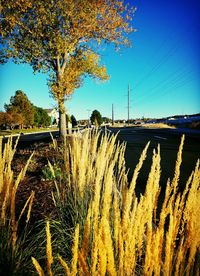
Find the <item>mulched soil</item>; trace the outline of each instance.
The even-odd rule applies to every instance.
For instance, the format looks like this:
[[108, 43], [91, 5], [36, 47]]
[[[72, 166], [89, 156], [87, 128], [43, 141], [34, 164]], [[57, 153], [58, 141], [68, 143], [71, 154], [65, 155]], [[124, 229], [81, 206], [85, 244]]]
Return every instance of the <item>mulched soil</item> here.
[[31, 214], [31, 221], [35, 222], [45, 217], [49, 217], [55, 209], [54, 204], [52, 198], [52, 193], [55, 189], [54, 180], [47, 180], [43, 179], [43, 175], [42, 170], [44, 166], [48, 164], [49, 159], [52, 163], [55, 159], [57, 154], [53, 148], [47, 143], [38, 143], [29, 148], [21, 150], [17, 150], [13, 160], [13, 170], [16, 176], [21, 170], [25, 165], [33, 150], [35, 153], [31, 161], [27, 170], [26, 175], [19, 185], [17, 192], [16, 199], [16, 214], [19, 215], [26, 201], [30, 195], [33, 190], [35, 194]]

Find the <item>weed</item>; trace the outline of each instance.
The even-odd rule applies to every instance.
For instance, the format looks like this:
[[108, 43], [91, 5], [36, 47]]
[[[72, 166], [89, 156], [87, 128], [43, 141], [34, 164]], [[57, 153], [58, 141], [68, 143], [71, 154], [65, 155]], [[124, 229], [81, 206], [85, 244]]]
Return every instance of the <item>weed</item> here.
[[42, 180], [45, 181], [56, 180], [56, 179], [58, 180], [61, 176], [61, 169], [58, 167], [54, 165], [53, 168], [53, 172], [52, 169], [48, 166], [50, 165], [45, 165], [43, 169], [42, 170]]

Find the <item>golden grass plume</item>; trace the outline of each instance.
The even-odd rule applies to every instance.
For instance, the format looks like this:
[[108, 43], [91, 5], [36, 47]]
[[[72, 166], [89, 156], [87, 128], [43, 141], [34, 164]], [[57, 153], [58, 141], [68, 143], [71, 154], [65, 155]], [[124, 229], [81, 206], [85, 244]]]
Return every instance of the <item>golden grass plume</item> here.
[[18, 187], [20, 183], [23, 179], [26, 173], [29, 164], [32, 157], [34, 153], [32, 153], [25, 166], [18, 175], [14, 178], [14, 173], [12, 167], [13, 158], [15, 154], [19, 138], [18, 137], [13, 146], [13, 138], [8, 138], [7, 142], [3, 144], [3, 139], [4, 138], [0, 137], [0, 225], [4, 225], [8, 222], [11, 229], [12, 250], [14, 251], [17, 239], [17, 235], [18, 225], [21, 218], [26, 209], [28, 209], [27, 214], [26, 222], [28, 223], [29, 220], [34, 197], [34, 192], [32, 192], [30, 196], [24, 205], [18, 218], [16, 218], [16, 194]]
[[157, 208], [160, 191], [159, 181], [161, 172], [160, 161], [160, 147], [154, 151], [145, 193], [137, 199], [134, 192], [137, 177], [147, 154], [148, 145], [144, 150], [136, 168], [130, 185], [128, 185], [127, 176], [124, 159], [124, 155], [125, 145], [118, 144], [116, 136], [104, 135], [99, 141], [100, 133], [92, 134], [88, 131], [81, 139], [76, 137], [68, 150], [71, 171], [69, 185], [78, 187], [81, 197], [90, 186], [92, 192], [84, 229], [81, 234], [79, 224], [75, 227], [74, 235], [74, 244], [72, 250], [72, 258], [66, 261], [59, 257], [59, 261], [64, 268], [66, 275], [85, 275], [194, 275], [199, 275], [200, 271], [197, 261], [200, 250], [200, 224], [199, 220], [200, 204], [200, 166], [198, 162], [182, 193], [178, 189], [178, 185], [180, 173], [181, 157], [183, 149], [184, 137], [182, 138], [175, 166], [174, 178], [167, 183], [165, 197], [161, 211], [157, 215]]

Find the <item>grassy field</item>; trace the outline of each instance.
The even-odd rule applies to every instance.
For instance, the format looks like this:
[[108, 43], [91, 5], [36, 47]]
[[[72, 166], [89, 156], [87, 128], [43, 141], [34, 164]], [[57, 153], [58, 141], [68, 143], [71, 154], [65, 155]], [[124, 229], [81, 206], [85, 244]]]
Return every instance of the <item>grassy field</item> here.
[[24, 133], [22, 134], [29, 133], [40, 132], [51, 131], [58, 130], [58, 128], [56, 127], [52, 127], [50, 128], [36, 128], [26, 129], [22, 129], [6, 130], [0, 130], [0, 136], [4, 136], [13, 135]]
[[[179, 188], [180, 167], [182, 162], [183, 136], [177, 156], [173, 178], [168, 180], [161, 212], [157, 211], [160, 189], [159, 183], [161, 170], [160, 163], [160, 150], [159, 146], [155, 149], [144, 195], [136, 198], [135, 191], [137, 179], [148, 152], [148, 143], [143, 151], [134, 172], [131, 182], [128, 182], [124, 156], [126, 144], [117, 142], [116, 136], [106, 134], [102, 136], [97, 132], [86, 131], [83, 135], [78, 134], [70, 137], [65, 145], [59, 144], [55, 139], [51, 144], [38, 146], [33, 153], [24, 151], [20, 156], [10, 139], [2, 151], [0, 146], [0, 275], [21, 275], [151, 275], [200, 275], [200, 222], [199, 218], [200, 206], [200, 173], [199, 160], [187, 182], [185, 190], [180, 193]], [[42, 196], [39, 201], [38, 194], [42, 191], [40, 185], [45, 186], [43, 197], [48, 196], [50, 210], [44, 212]], [[22, 204], [21, 199], [26, 181], [27, 173], [31, 176], [31, 180], [27, 186], [26, 195]], [[31, 185], [35, 171], [38, 179], [37, 185]], [[43, 214], [43, 216], [35, 216], [36, 211]]]

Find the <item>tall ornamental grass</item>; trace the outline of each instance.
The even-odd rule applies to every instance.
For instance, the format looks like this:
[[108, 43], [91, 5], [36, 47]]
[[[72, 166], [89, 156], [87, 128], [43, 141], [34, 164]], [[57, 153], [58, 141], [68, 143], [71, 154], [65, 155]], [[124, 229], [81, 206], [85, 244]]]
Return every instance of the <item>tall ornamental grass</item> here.
[[3, 143], [2, 137], [0, 137], [0, 275], [6, 275], [22, 275], [21, 266], [25, 261], [26, 250], [23, 246], [25, 237], [24, 233], [19, 233], [19, 223], [26, 210], [27, 212], [25, 225], [27, 225], [30, 219], [30, 215], [34, 197], [34, 192], [32, 192], [23, 207], [20, 211], [20, 215], [16, 217], [16, 195], [18, 187], [23, 179], [25, 175], [27, 168], [32, 157], [31, 155], [25, 166], [17, 176], [15, 176], [12, 168], [13, 158], [15, 153], [18, 140], [14, 144], [12, 138], [9, 138], [7, 142]]
[[[161, 188], [159, 184], [161, 172], [160, 161], [160, 149], [159, 145], [153, 152], [151, 168], [149, 172], [145, 193], [138, 198], [135, 195], [135, 189], [139, 173], [147, 154], [149, 143], [144, 149], [133, 174], [132, 181], [128, 183], [124, 157], [125, 145], [117, 143], [116, 136], [105, 134], [87, 132], [81, 137], [74, 137], [71, 142], [65, 149], [65, 162], [66, 172], [63, 172], [65, 181], [56, 184], [57, 191], [53, 196], [58, 217], [57, 225], [64, 230], [56, 234], [55, 221], [46, 221], [46, 269], [32, 256], [32, 261], [39, 275], [116, 275], [120, 276], [135, 275], [200, 275], [200, 169], [198, 161], [182, 192], [179, 191], [179, 183], [184, 137], [181, 140], [174, 171], [174, 177], [166, 183], [165, 199], [162, 203], [162, 209], [158, 211], [157, 207]], [[66, 242], [58, 243], [62, 239], [62, 232], [66, 238]], [[53, 174], [53, 165], [49, 165]]]

